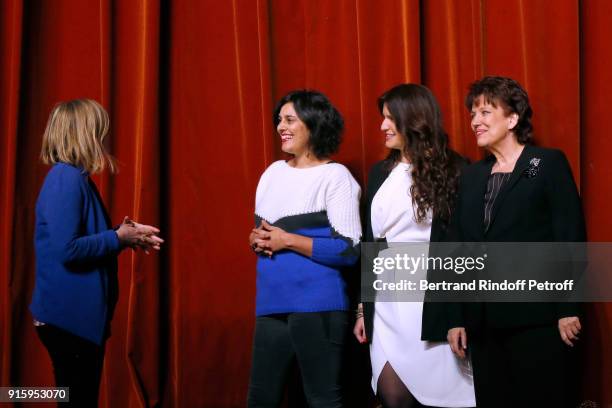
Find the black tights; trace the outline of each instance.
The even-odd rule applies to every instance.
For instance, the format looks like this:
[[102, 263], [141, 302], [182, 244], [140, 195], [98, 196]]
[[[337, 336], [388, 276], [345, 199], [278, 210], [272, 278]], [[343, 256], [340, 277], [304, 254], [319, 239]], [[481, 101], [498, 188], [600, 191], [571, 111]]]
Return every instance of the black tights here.
[[415, 408], [421, 406], [398, 376], [389, 362], [386, 362], [380, 375], [377, 384], [378, 394], [384, 408]]

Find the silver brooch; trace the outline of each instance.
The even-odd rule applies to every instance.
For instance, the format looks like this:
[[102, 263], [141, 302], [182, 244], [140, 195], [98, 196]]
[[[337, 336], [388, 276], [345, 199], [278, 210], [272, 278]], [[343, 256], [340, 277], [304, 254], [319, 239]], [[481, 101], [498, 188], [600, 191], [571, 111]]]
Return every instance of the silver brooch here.
[[529, 167], [524, 171], [525, 175], [527, 178], [531, 178], [535, 177], [538, 173], [539, 169], [539, 165], [541, 160], [540, 158], [532, 158], [529, 163]]

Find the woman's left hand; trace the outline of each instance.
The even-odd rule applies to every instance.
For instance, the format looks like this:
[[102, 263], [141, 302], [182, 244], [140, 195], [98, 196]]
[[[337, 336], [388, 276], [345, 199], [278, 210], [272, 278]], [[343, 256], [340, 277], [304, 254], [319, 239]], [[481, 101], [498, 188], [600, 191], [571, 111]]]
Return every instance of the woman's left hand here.
[[575, 317], [567, 317], [559, 319], [558, 326], [561, 337], [564, 343], [565, 343], [569, 346], [573, 346], [573, 341], [579, 340], [578, 335], [580, 333], [581, 327], [580, 321], [578, 317], [574, 316]]

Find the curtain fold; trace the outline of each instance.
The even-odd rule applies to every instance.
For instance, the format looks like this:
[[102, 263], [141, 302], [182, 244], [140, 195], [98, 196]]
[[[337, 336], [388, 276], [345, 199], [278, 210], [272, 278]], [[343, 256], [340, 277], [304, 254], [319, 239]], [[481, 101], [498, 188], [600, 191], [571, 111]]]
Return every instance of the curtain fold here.
[[[112, 40], [108, 48], [111, 64], [101, 67], [103, 71], [109, 68], [110, 88], [109, 101], [113, 120], [110, 131], [112, 151], [121, 164], [120, 172], [109, 184], [108, 195], [114, 222], [119, 223], [125, 214], [142, 223], [156, 225], [160, 224], [160, 138], [159, 126], [160, 100], [160, 46], [161, 6], [159, 1], [138, 0], [125, 7], [123, 2], [115, 1], [109, 3], [112, 19], [108, 21]], [[160, 267], [158, 256], [139, 256], [129, 250], [120, 257], [119, 291], [124, 292], [113, 323], [113, 336], [108, 344], [103, 384], [106, 406], [154, 406], [159, 403], [160, 385], [160, 359], [149, 356], [160, 356]], [[114, 375], [118, 372], [123, 374], [121, 382]], [[125, 401], [125, 395], [130, 395], [129, 401]]]
[[437, 97], [444, 115], [444, 125], [449, 135], [452, 147], [474, 160], [482, 156], [473, 139], [469, 124], [468, 115], [464, 103], [468, 85], [474, 80], [483, 76], [484, 72], [483, 56], [486, 52], [486, 45], [482, 30], [483, 20], [481, 0], [468, 0], [463, 2], [455, 1], [446, 2], [442, 1], [423, 2], [422, 22], [423, 38], [423, 83], [429, 87]]
[[[612, 149], [612, 140], [602, 126], [602, 119], [609, 116], [610, 96], [612, 92], [612, 44], [609, 40], [612, 17], [612, 2], [588, 0], [580, 2], [580, 76], [581, 88], [580, 119], [581, 189], [584, 210], [587, 217], [587, 229], [589, 241], [611, 242], [612, 218], [608, 213], [612, 199], [610, 153]], [[587, 310], [587, 331], [585, 337], [583, 369], [586, 374], [583, 379], [584, 395], [594, 401], [600, 401], [602, 406], [612, 403], [612, 390], [609, 386], [612, 378], [612, 351], [609, 340], [612, 336], [612, 304], [590, 304]]]
[[[272, 121], [273, 104], [285, 93], [298, 87], [323, 91], [341, 111], [347, 124], [342, 146], [334, 159], [346, 165], [363, 186], [370, 166], [386, 155], [376, 100], [386, 90], [401, 82], [420, 82], [431, 88], [441, 104], [452, 147], [473, 160], [482, 157], [469, 126], [469, 115], [462, 103], [470, 83], [484, 75], [507, 75], [518, 79], [528, 90], [534, 110], [536, 142], [565, 151], [581, 189], [591, 241], [611, 241], [612, 167], [608, 158], [612, 143], [605, 133], [609, 96], [612, 92], [612, 48], [610, 44], [612, 5], [605, 0], [547, 2], [518, 0], [388, 0], [293, 0], [172, 1], [148, 0], [49, 1], [4, 0], [0, 8], [0, 386], [53, 384], [51, 362], [35, 334], [28, 309], [34, 278], [33, 233], [35, 200], [48, 168], [38, 163], [41, 138], [50, 109], [60, 100], [85, 97], [99, 100], [112, 115], [108, 147], [119, 162], [120, 174], [94, 177], [116, 224], [126, 215], [144, 223], [160, 225], [166, 244], [161, 253], [147, 256], [126, 251], [120, 256], [120, 296], [107, 349], [101, 392], [102, 407], [240, 407], [245, 405], [254, 321], [255, 261], [246, 240], [253, 223], [254, 195], [259, 176], [271, 162], [284, 158]], [[604, 405], [612, 403], [612, 354], [608, 344], [612, 329], [612, 304], [591, 304], [585, 334], [583, 399]], [[349, 346], [353, 364], [348, 386], [354, 406], [369, 400], [367, 357], [357, 345]]]
[[0, 75], [2, 86], [0, 90], [0, 144], [1, 148], [0, 173], [0, 215], [2, 219], [0, 237], [0, 379], [10, 379], [13, 361], [12, 302], [13, 297], [12, 284], [13, 259], [12, 254], [12, 234], [14, 226], [13, 220], [16, 182], [16, 153], [18, 140], [17, 136], [20, 100], [20, 93], [23, 3], [19, 0], [4, 2], [0, 5]]
[[255, 261], [246, 238], [254, 222], [253, 212], [255, 188], [260, 174], [273, 159], [274, 142], [272, 138], [270, 72], [269, 4], [259, 1], [237, 0], [225, 2], [201, 2], [177, 1], [172, 3], [169, 85], [168, 163], [166, 168], [168, 184], [167, 226], [169, 267], [168, 289], [170, 322], [169, 357], [169, 391], [163, 399], [168, 406], [244, 406], [249, 373], [255, 287], [254, 274]]

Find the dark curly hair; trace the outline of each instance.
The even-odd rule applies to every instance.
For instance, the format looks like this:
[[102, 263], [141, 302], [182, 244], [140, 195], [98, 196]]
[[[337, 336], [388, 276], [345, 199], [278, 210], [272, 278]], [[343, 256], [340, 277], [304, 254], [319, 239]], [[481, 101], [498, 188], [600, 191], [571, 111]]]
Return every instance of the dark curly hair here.
[[[412, 164], [412, 172], [413, 184], [411, 188], [413, 207], [416, 207], [415, 218], [419, 223], [425, 219], [429, 210], [433, 211], [434, 216], [446, 221], [450, 219], [455, 197], [457, 193], [459, 173], [459, 155], [451, 150], [448, 145], [448, 137], [442, 125], [442, 118], [439, 106], [435, 98], [429, 89], [424, 86], [416, 84], [402, 84], [392, 88], [378, 98], [378, 107], [381, 114], [386, 106], [398, 131], [404, 140], [404, 154]], [[386, 160], [389, 168], [395, 165], [401, 158], [402, 152], [392, 149]]]
[[288, 103], [292, 103], [299, 119], [304, 123], [310, 132], [309, 139], [309, 145], [312, 151], [317, 158], [325, 158], [337, 152], [342, 139], [342, 133], [344, 129], [344, 121], [339, 111], [334, 107], [326, 96], [318, 91], [310, 90], [295, 90], [282, 97], [275, 107], [273, 119], [275, 127], [279, 125], [280, 119], [279, 115], [282, 107]]
[[531, 122], [532, 112], [527, 93], [521, 85], [516, 81], [508, 77], [492, 76], [486, 76], [470, 85], [468, 94], [465, 100], [465, 105], [470, 112], [475, 102], [479, 103], [481, 95], [485, 102], [497, 107], [499, 103], [507, 115], [515, 112], [518, 116], [518, 121], [512, 131], [517, 137], [517, 141], [521, 144], [531, 143], [533, 136], [533, 127]]

